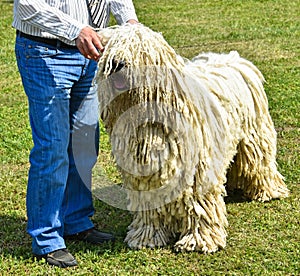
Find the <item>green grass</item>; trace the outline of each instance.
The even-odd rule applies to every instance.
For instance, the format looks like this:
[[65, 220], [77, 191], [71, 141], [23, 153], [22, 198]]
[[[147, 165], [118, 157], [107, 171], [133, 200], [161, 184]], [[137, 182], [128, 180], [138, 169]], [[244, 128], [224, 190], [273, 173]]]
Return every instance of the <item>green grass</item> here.
[[[30, 238], [26, 233], [26, 220], [25, 201], [29, 151], [32, 145], [27, 115], [27, 101], [22, 88], [14, 57], [14, 30], [10, 27], [12, 19], [12, 1], [2, 1], [0, 19], [0, 160], [0, 275], [296, 275], [300, 274], [300, 150], [300, 89], [300, 0], [251, 0], [247, 1], [221, 0], [212, 1], [204, 0], [181, 1], [177, 0], [161, 1], [134, 1], [141, 22], [155, 30], [160, 31], [179, 54], [189, 58], [201, 52], [225, 52], [235, 50], [258, 66], [266, 78], [265, 88], [269, 99], [270, 111], [278, 133], [278, 162], [281, 173], [285, 176], [287, 184], [291, 191], [290, 197], [280, 201], [276, 200], [265, 204], [240, 200], [236, 197], [230, 199], [227, 205], [229, 225], [228, 232], [228, 241], [226, 249], [211, 255], [192, 253], [175, 254], [170, 247], [162, 249], [136, 251], [128, 249], [122, 241], [126, 232], [126, 228], [130, 221], [130, 214], [95, 200], [96, 212], [94, 222], [100, 228], [117, 233], [117, 243], [113, 246], [88, 246], [82, 243], [69, 243], [68, 248], [76, 257], [81, 265], [77, 269], [65, 270], [50, 267], [42, 262], [37, 263], [32, 260]], [[111, 178], [117, 178], [116, 173], [108, 159], [109, 155], [108, 137], [103, 132], [102, 139], [100, 160]]]

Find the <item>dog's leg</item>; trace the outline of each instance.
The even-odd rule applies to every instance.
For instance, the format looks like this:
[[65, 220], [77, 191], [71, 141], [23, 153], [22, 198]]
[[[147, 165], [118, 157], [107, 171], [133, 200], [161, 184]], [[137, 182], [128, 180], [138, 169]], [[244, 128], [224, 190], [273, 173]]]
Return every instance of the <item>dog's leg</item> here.
[[285, 184], [284, 184], [282, 175], [277, 171], [276, 156], [276, 134], [272, 124], [267, 122], [268, 123], [262, 122], [259, 128], [257, 128], [239, 143], [238, 150], [234, 163], [228, 175], [228, 183], [229, 187], [242, 189], [245, 196], [252, 200], [267, 201], [276, 198], [283, 198], [288, 196], [288, 190]]
[[243, 93], [249, 91], [253, 100], [249, 96], [247, 101], [242, 102], [242, 108], [244, 116], [240, 126], [236, 125], [232, 125], [231, 130], [238, 126], [242, 131], [243, 135], [237, 148], [237, 154], [235, 158], [235, 163], [229, 175], [229, 186], [242, 189], [244, 193], [249, 199], [263, 201], [267, 201], [276, 198], [283, 198], [288, 196], [288, 190], [283, 181], [283, 178], [277, 169], [276, 158], [276, 132], [270, 115], [268, 111], [268, 100], [263, 87], [263, 76], [254, 65], [242, 59], [231, 65], [241, 74], [247, 86]]
[[203, 196], [190, 193], [190, 196], [186, 196], [183, 200], [182, 204], [186, 206], [187, 213], [185, 217], [182, 217], [182, 227], [180, 239], [175, 245], [175, 251], [200, 251], [204, 253], [209, 253], [217, 251], [220, 248], [224, 248], [226, 244], [226, 238], [227, 234], [225, 229], [228, 223], [226, 216], [226, 209], [223, 197], [225, 191], [223, 186], [207, 193]]
[[164, 227], [157, 210], [148, 210], [144, 211], [139, 211], [134, 213], [134, 217], [132, 223], [129, 225], [127, 235], [125, 240], [130, 248], [139, 249], [146, 247], [154, 248], [155, 247], [161, 247], [167, 245], [171, 236], [174, 235], [165, 227]]

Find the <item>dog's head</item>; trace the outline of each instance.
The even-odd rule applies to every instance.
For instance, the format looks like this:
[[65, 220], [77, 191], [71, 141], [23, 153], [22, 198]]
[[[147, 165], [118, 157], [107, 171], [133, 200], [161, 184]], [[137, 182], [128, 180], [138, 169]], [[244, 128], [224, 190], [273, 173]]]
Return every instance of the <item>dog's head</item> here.
[[[104, 39], [105, 43], [105, 50], [99, 61], [98, 72], [96, 80], [99, 86], [100, 107], [102, 115], [108, 114], [107, 110], [121, 114], [124, 110], [141, 103], [156, 102], [164, 102], [171, 101], [176, 89], [176, 82], [174, 76], [174, 70], [180, 71], [184, 66], [184, 61], [166, 41], [160, 33], [155, 32], [141, 24], [127, 24], [120, 26], [116, 26], [102, 30], [100, 34]], [[109, 125], [113, 121], [111, 118], [108, 121]], [[118, 107], [115, 106], [116, 98]], [[122, 106], [119, 105], [122, 101]]]

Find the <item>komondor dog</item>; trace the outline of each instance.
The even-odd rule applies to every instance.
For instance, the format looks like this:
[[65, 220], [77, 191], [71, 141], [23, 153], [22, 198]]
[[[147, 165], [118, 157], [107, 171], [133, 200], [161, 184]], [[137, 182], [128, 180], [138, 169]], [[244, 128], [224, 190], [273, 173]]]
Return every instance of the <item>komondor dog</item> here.
[[140, 24], [106, 28], [101, 32], [107, 45], [99, 62], [99, 70], [96, 79], [99, 91], [101, 117], [110, 136], [112, 152], [123, 179], [123, 187], [127, 190], [128, 210], [133, 211], [133, 220], [129, 227], [125, 240], [131, 248], [156, 247], [164, 246], [175, 240], [175, 251], [201, 251], [205, 253], [212, 252], [225, 247], [227, 219], [224, 198], [227, 189], [241, 189], [246, 197], [252, 200], [265, 201], [288, 196], [288, 190], [276, 166], [276, 134], [268, 109], [267, 98], [262, 84], [263, 76], [253, 64], [239, 56], [237, 52], [226, 54], [201, 54], [190, 60], [185, 59], [177, 54], [160, 33], [155, 32]]

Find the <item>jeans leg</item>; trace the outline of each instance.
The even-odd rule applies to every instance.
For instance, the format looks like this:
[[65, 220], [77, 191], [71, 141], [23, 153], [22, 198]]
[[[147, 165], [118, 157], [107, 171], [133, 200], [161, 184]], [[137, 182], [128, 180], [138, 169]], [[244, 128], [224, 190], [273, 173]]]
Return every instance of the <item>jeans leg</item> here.
[[88, 229], [93, 227], [93, 223], [89, 219], [94, 213], [94, 209], [92, 201], [91, 185], [92, 169], [97, 159], [99, 142], [98, 103], [98, 98], [95, 84], [92, 84], [97, 64], [93, 61], [87, 61], [83, 74], [79, 82], [72, 88], [71, 95], [70, 113], [71, 133], [69, 148], [69, 172], [67, 184], [67, 188], [63, 205], [65, 217], [64, 221], [65, 225], [65, 235], [71, 235]]
[[[45, 46], [27, 39], [17, 37], [16, 44], [16, 57], [24, 88], [28, 98], [29, 106], [29, 114], [34, 145], [30, 155], [30, 168], [29, 172], [26, 203], [28, 220], [27, 230], [33, 239], [32, 246], [34, 254], [45, 254], [61, 248], [66, 248], [63, 237], [64, 231], [64, 213], [62, 207], [65, 203], [65, 191], [73, 189], [73, 187], [67, 187], [70, 163], [69, 153], [70, 131], [70, 110], [72, 106], [72, 87], [81, 79], [86, 60], [77, 50], [71, 50], [61, 51], [57, 49]], [[89, 193], [85, 193], [82, 197], [84, 201], [91, 203], [91, 197]], [[81, 194], [81, 189], [74, 190], [74, 194]], [[91, 225], [89, 219], [85, 218], [87, 224]], [[76, 186], [79, 181], [74, 177]], [[92, 214], [91, 210], [83, 213]], [[70, 201], [75, 201], [71, 197]]]

